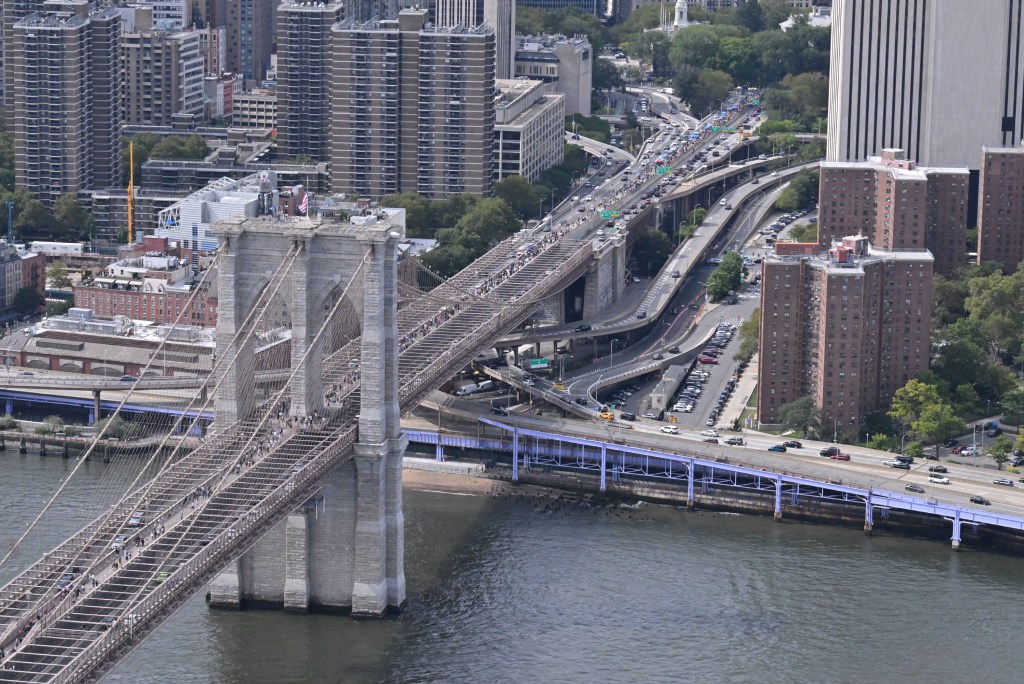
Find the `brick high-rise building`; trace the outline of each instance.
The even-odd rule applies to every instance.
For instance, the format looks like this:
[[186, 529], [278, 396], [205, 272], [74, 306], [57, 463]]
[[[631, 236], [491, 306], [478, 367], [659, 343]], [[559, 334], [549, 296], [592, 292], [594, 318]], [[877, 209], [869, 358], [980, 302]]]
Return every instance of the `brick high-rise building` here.
[[1024, 259], [1024, 146], [1009, 148], [983, 148], [980, 174], [978, 236], [978, 263], [988, 261], [1001, 263], [1005, 271], [1013, 273]]
[[317, 161], [327, 161], [329, 154], [330, 101], [328, 91], [330, 84], [330, 46], [332, 26], [343, 18], [344, 6], [341, 2], [330, 4], [318, 4], [286, 0], [277, 7], [277, 111], [276, 116], [279, 156], [290, 158], [307, 155]]
[[463, 192], [483, 197], [491, 193], [494, 177], [493, 142], [495, 119], [495, 34], [491, 27], [453, 28], [426, 26], [426, 10], [403, 10], [397, 19], [361, 24], [348, 20], [334, 27], [332, 45], [330, 150], [333, 191], [375, 198], [407, 190], [435, 200]]
[[226, 69], [234, 73], [242, 74], [248, 89], [260, 83], [269, 67], [274, 37], [275, 22], [274, 18], [275, 0], [211, 0], [209, 5], [210, 25], [214, 27], [226, 27]]
[[845, 237], [826, 253], [813, 255], [784, 253], [766, 258], [763, 262], [759, 351], [758, 422], [764, 424], [779, 424], [781, 406], [809, 394], [821, 411], [823, 428], [843, 434], [856, 434], [865, 415], [886, 409], [895, 391], [928, 366], [933, 285], [932, 278], [933, 256], [926, 250], [889, 251], [874, 249], [864, 237]]
[[201, 51], [202, 31], [161, 30], [142, 26], [135, 32], [122, 34], [125, 69], [125, 96], [124, 100], [125, 120], [126, 125], [145, 125], [170, 126], [176, 114], [202, 115], [204, 107], [204, 57]]
[[935, 272], [950, 276], [965, 258], [969, 172], [967, 168], [933, 168], [921, 167], [908, 160], [902, 150], [885, 149], [879, 157], [872, 157], [866, 162], [823, 162], [820, 169], [818, 243], [823, 250], [828, 249], [835, 240], [848, 235], [864, 235], [880, 249], [929, 249], [935, 258]]
[[122, 78], [123, 74], [120, 41], [121, 17], [114, 7], [91, 13], [86, 2], [46, 4], [56, 10], [45, 14], [32, 14], [13, 25], [7, 67], [12, 75], [11, 101], [14, 121], [9, 121], [15, 140], [15, 168], [17, 185], [50, 206], [61, 195], [87, 188], [120, 186], [121, 171]]

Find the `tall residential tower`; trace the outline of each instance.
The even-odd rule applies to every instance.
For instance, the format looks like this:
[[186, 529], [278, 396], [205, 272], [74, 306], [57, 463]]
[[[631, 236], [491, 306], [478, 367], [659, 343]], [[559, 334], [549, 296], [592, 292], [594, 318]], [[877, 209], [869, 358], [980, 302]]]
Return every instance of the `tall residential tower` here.
[[833, 9], [827, 159], [831, 161], [863, 161], [883, 148], [900, 148], [922, 165], [964, 167], [977, 170], [982, 146], [1016, 146], [1024, 136], [1024, 0], [834, 0]]

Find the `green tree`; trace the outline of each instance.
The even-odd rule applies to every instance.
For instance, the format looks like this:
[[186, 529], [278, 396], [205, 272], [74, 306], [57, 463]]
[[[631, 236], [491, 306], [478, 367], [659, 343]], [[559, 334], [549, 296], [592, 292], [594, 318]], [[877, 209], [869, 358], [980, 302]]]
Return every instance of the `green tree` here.
[[789, 231], [789, 238], [793, 241], [803, 243], [817, 243], [817, 226], [813, 224], [800, 224], [791, 227]]
[[937, 389], [932, 385], [926, 384], [917, 379], [912, 379], [895, 392], [888, 413], [891, 418], [906, 425], [911, 425], [919, 419], [926, 407], [942, 404]]
[[48, 301], [46, 304], [46, 315], [49, 317], [66, 315], [74, 303], [70, 301]]
[[945, 403], [932, 403], [921, 408], [919, 416], [911, 425], [911, 431], [920, 438], [934, 442], [937, 457], [940, 443], [946, 439], [963, 432], [965, 428], [964, 423], [955, 413], [952, 407]]
[[726, 296], [729, 292], [739, 287], [742, 282], [743, 260], [738, 253], [730, 251], [723, 255], [722, 262], [709, 277], [706, 284], [707, 293], [710, 299], [719, 300]]
[[757, 351], [759, 343], [760, 321], [760, 308], [756, 308], [748, 319], [742, 323], [739, 329], [739, 348], [733, 359], [742, 362], [749, 362]]
[[785, 427], [799, 431], [806, 435], [817, 434], [820, 430], [821, 414], [812, 397], [805, 396], [781, 406], [779, 410], [780, 419]]
[[898, 441], [891, 436], [883, 433], [872, 433], [867, 444], [868, 448], [869, 448], [881, 451], [889, 451], [898, 445]]
[[747, 2], [737, 8], [735, 18], [736, 22], [753, 33], [759, 32], [763, 30], [765, 26], [765, 17], [763, 9], [757, 1], [752, 2]]
[[26, 237], [55, 237], [53, 219], [52, 215], [40, 201], [30, 198], [22, 204], [14, 219], [15, 231]]
[[66, 268], [61, 260], [55, 260], [47, 270], [47, 283], [48, 287], [56, 289], [70, 289], [73, 284]]
[[1014, 442], [1014, 455], [1024, 454], [1024, 430], [1018, 432]]
[[817, 173], [804, 169], [795, 175], [789, 184], [781, 194], [775, 204], [776, 209], [788, 212], [795, 211], [805, 207], [817, 198], [818, 184], [818, 178]]
[[469, 203], [470, 207], [454, 226], [443, 228], [437, 231], [438, 246], [424, 255], [423, 260], [428, 266], [442, 275], [449, 277], [461, 270], [499, 241], [520, 229], [521, 223], [507, 204], [499, 199], [490, 199], [477, 201]]
[[924, 446], [918, 441], [912, 441], [906, 444], [903, 452], [904, 454], [916, 459], [922, 458], [924, 454]]
[[[504, 200], [520, 220], [527, 220], [538, 215], [539, 203], [533, 187], [524, 177], [513, 175], [504, 178], [496, 183], [493, 191], [494, 197]], [[541, 196], [542, 200], [547, 198]]]
[[164, 138], [151, 149], [150, 158], [155, 159], [204, 159], [209, 153], [209, 148], [205, 140], [200, 136], [195, 135], [187, 137], [175, 136], [169, 136]]
[[53, 207], [53, 222], [61, 237], [70, 240], [88, 239], [92, 232], [94, 221], [93, 216], [83, 208], [81, 204], [73, 194], [65, 194], [58, 198]]
[[624, 81], [618, 67], [610, 60], [601, 58], [597, 58], [594, 62], [592, 73], [592, 87], [597, 90], [621, 90], [624, 86]]
[[699, 113], [706, 114], [712, 111], [716, 111], [722, 101], [727, 97], [734, 87], [733, 80], [729, 74], [719, 70], [704, 69], [699, 72], [696, 81], [688, 91], [680, 94], [689, 104], [691, 110], [695, 115]]
[[[129, 138], [125, 136], [122, 140], [122, 183], [127, 185], [129, 178], [129, 159], [133, 156], [134, 166], [134, 176], [136, 184], [140, 183], [142, 178], [141, 167], [149, 159], [153, 148], [161, 142], [162, 136], [152, 133], [141, 133]], [[132, 154], [128, 151], [131, 145]]]
[[973, 385], [966, 383], [957, 386], [955, 390], [955, 394], [957, 401], [958, 407], [962, 412], [971, 413], [975, 411], [979, 403], [980, 398]]
[[13, 302], [14, 309], [20, 313], [27, 314], [35, 312], [43, 305], [45, 301], [42, 295], [33, 287], [22, 287], [16, 292]]
[[999, 435], [992, 442], [988, 449], [988, 454], [997, 465], [997, 469], [1001, 470], [1003, 465], [1010, 459], [1010, 454], [1012, 450], [1010, 440], [1004, 435]]
[[999, 404], [1001, 411], [1003, 412], [1005, 421], [1010, 424], [1020, 426], [1024, 421], [1024, 388], [1018, 388], [1003, 396]]
[[414, 238], [432, 238], [439, 226], [439, 218], [436, 206], [414, 191], [404, 191], [398, 194], [386, 195], [381, 199], [381, 205], [385, 207], [402, 208], [406, 209], [406, 231], [408, 236]]
[[672, 252], [672, 244], [668, 237], [662, 232], [650, 227], [635, 238], [632, 249], [632, 257], [639, 272], [653, 276], [661, 269], [668, 257]]

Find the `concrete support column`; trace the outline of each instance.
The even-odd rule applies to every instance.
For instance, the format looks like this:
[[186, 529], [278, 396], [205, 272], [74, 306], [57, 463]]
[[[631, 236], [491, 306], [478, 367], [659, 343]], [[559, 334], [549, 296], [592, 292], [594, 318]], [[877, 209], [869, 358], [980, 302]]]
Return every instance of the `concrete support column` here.
[[864, 532], [869, 535], [873, 532], [873, 502], [870, 490], [866, 501], [865, 510]]
[[300, 369], [294, 374], [291, 384], [291, 396], [290, 413], [294, 416], [307, 416], [323, 410], [322, 363], [322, 340], [314, 340], [323, 320], [323, 313], [315, 304], [316, 292], [312, 291], [316, 274], [311, 273], [310, 262], [312, 257], [309, 240], [299, 239], [296, 259], [291, 272], [291, 310], [292, 316], [291, 369]]
[[695, 472], [694, 460], [691, 457], [688, 461], [687, 492], [687, 508], [691, 510], [694, 508], [695, 504], [694, 488]]
[[[92, 413], [95, 422], [99, 422], [101, 419], [101, 390], [93, 390], [93, 408]], [[11, 413], [9, 409], [7, 413]], [[90, 424], [92, 424], [91, 420]]]
[[209, 591], [209, 604], [211, 608], [239, 610], [242, 604], [241, 559], [236, 559], [229, 564], [211, 583]]
[[957, 510], [953, 521], [953, 526], [951, 542], [952, 548], [955, 550], [959, 550], [961, 543], [961, 531], [962, 523], [959, 510]]
[[219, 369], [221, 380], [214, 402], [218, 425], [227, 426], [249, 415], [253, 409], [255, 400], [254, 383], [254, 353], [251, 341], [235, 340], [235, 335], [243, 325], [249, 312], [244, 305], [246, 298], [239, 291], [239, 270], [245, 266], [240, 263], [240, 251], [239, 238], [231, 236], [222, 238], [218, 282], [217, 351], [220, 358], [225, 358]]
[[602, 443], [601, 448], [601, 459], [600, 482], [600, 492], [606, 492], [606, 483], [607, 449], [606, 445]]
[[775, 482], [776, 489], [774, 511], [774, 519], [777, 521], [782, 520], [782, 511], [781, 507], [782, 493], [782, 481], [779, 477]]
[[389, 446], [385, 464], [385, 510], [387, 605], [390, 610], [400, 610], [406, 605], [406, 580], [404, 572], [404, 514], [402, 494], [402, 485], [403, 459], [408, 443], [407, 437], [401, 435], [388, 441]]
[[309, 609], [308, 550], [307, 517], [303, 512], [294, 512], [286, 519], [285, 534], [285, 572], [283, 606], [286, 611], [305, 613]]

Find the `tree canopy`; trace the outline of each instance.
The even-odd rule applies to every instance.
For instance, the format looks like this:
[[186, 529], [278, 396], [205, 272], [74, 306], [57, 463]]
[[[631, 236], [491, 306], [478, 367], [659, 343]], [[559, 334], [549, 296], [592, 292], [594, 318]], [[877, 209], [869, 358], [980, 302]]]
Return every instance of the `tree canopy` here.
[[788, 428], [801, 431], [804, 435], [817, 434], [820, 430], [821, 413], [811, 396], [805, 396], [783, 405], [779, 409], [780, 421]]
[[729, 292], [738, 288], [742, 282], [743, 272], [743, 259], [738, 253], [731, 251], [723, 255], [721, 264], [712, 272], [707, 281], [706, 288], [709, 299], [718, 300], [726, 296]]

